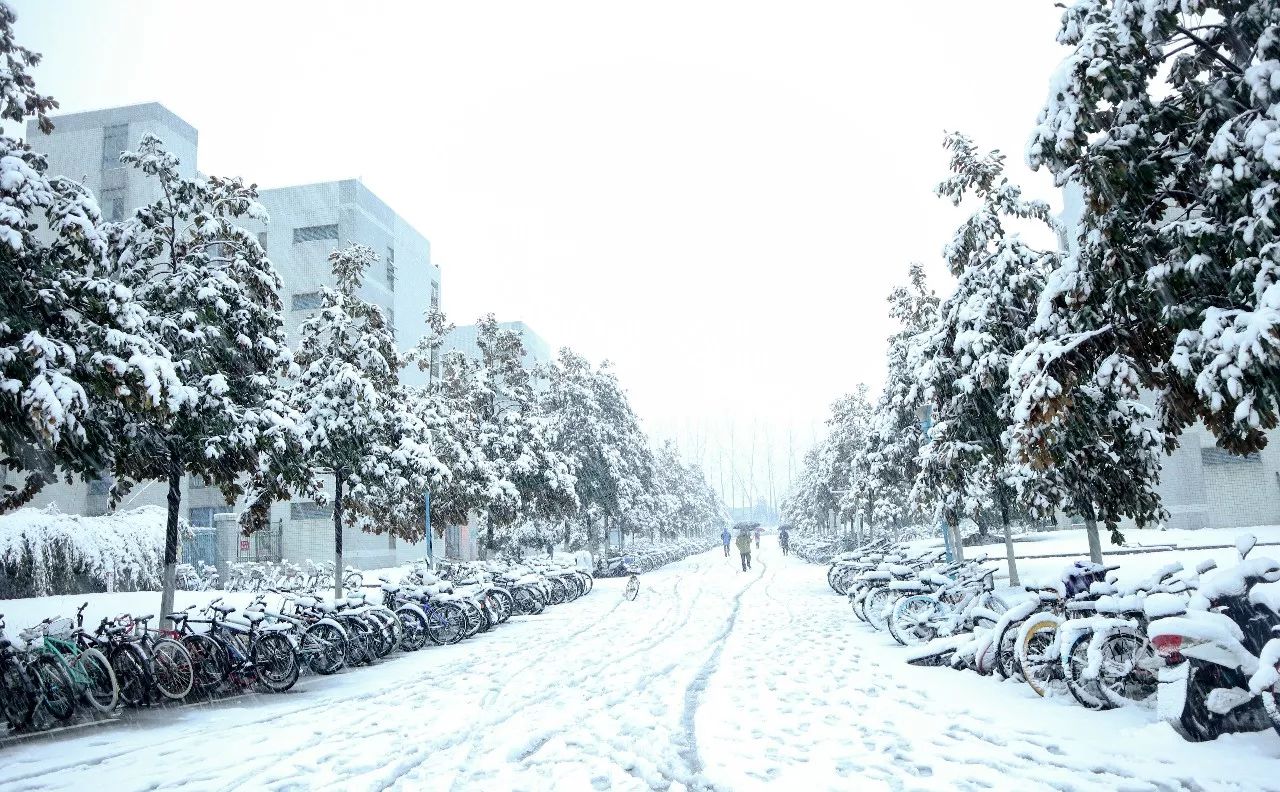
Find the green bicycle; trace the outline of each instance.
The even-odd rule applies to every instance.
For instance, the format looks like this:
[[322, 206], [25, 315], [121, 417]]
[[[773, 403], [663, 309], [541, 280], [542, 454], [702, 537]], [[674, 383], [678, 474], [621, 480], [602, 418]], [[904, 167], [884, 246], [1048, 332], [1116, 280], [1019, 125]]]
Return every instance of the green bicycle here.
[[114, 714], [119, 702], [119, 684], [109, 661], [101, 651], [81, 640], [83, 613], [88, 603], [78, 608], [75, 626], [69, 619], [59, 618], [45, 619], [36, 627], [24, 632], [22, 637], [29, 642], [33, 651], [50, 658], [60, 665], [71, 680], [74, 693], [99, 712], [105, 714]]

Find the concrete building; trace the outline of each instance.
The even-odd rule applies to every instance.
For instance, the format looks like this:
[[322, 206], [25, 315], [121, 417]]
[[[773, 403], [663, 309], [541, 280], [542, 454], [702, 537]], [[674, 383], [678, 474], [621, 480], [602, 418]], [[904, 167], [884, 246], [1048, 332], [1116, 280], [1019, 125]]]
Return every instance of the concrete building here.
[[[401, 351], [413, 347], [425, 331], [425, 311], [440, 304], [440, 269], [432, 264], [429, 241], [356, 179], [261, 190], [260, 199], [270, 218], [269, 225], [246, 219], [242, 224], [258, 236], [281, 277], [286, 331], [291, 342], [296, 342], [300, 325], [319, 305], [321, 287], [334, 285], [327, 258], [331, 251], [350, 242], [366, 245], [380, 255], [379, 263], [367, 276], [362, 297], [381, 306], [393, 323]], [[196, 175], [198, 134], [194, 127], [157, 103], [54, 116], [55, 131], [44, 136], [29, 123], [27, 135], [32, 147], [48, 156], [50, 173], [79, 179], [96, 195], [107, 219], [123, 219], [134, 209], [159, 197], [155, 188], [134, 169], [120, 166], [120, 151], [135, 150], [144, 134], [156, 134], [180, 160], [184, 176]], [[310, 502], [277, 503], [272, 512], [272, 530], [232, 543], [239, 559], [333, 560], [332, 510]], [[184, 514], [199, 531], [196, 545], [185, 550], [202, 558], [227, 555], [212, 535], [215, 514], [239, 511], [242, 505], [227, 506], [220, 493], [195, 476], [183, 484]], [[424, 554], [424, 547], [398, 545], [393, 538], [348, 531], [344, 537], [345, 561], [361, 568], [385, 566]], [[93, 515], [106, 512], [109, 481], [92, 484], [54, 485], [45, 490], [34, 506], [56, 503], [62, 511]], [[166, 487], [159, 481], [138, 485], [120, 506], [165, 505]], [[430, 375], [414, 367], [404, 370], [405, 382], [424, 384]]]
[[[1164, 525], [1175, 529], [1226, 528], [1280, 524], [1280, 429], [1268, 433], [1268, 445], [1261, 453], [1243, 457], [1231, 454], [1218, 446], [1215, 437], [1199, 421], [1183, 433], [1176, 450], [1165, 457], [1157, 490], [1169, 515]], [[1063, 226], [1069, 229], [1077, 227], [1083, 214], [1082, 194], [1077, 186], [1069, 185], [1064, 191]], [[1147, 394], [1143, 401], [1154, 407], [1154, 394]], [[1068, 234], [1067, 244], [1074, 247], [1074, 234]]]

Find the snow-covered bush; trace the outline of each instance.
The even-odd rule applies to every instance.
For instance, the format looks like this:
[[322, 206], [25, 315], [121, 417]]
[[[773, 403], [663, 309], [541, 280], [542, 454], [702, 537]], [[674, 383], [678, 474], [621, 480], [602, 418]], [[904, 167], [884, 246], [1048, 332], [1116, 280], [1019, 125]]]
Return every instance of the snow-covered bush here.
[[[108, 575], [113, 575], [117, 589], [156, 589], [160, 587], [167, 513], [159, 507], [151, 506], [95, 517], [64, 514], [51, 505], [45, 509], [22, 509], [0, 517], [0, 598], [8, 598], [105, 591]], [[190, 527], [182, 521], [180, 531], [189, 536]]]

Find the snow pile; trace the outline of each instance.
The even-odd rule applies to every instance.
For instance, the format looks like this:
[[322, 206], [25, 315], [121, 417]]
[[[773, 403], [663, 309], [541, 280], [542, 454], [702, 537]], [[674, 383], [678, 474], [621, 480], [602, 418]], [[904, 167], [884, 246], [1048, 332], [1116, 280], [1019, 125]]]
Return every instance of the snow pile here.
[[[0, 597], [7, 598], [105, 590], [109, 574], [113, 576], [117, 589], [156, 589], [160, 588], [166, 520], [166, 512], [158, 507], [150, 506], [94, 517], [65, 514], [51, 506], [45, 509], [21, 509], [0, 517]], [[189, 532], [189, 526], [182, 522], [183, 532]]]

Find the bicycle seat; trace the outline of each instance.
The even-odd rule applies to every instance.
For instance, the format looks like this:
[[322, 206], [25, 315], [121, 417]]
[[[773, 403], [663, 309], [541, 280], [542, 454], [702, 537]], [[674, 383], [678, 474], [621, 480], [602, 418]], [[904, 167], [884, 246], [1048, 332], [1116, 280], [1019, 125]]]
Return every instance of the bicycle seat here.
[[317, 603], [317, 600], [311, 597], [301, 597], [296, 600], [296, 604], [301, 607], [308, 608], [315, 607]]
[[211, 605], [212, 609], [225, 615], [235, 612], [237, 609], [232, 606], [219, 604]]
[[168, 614], [165, 618], [175, 622], [183, 621], [188, 619], [190, 615], [187, 611], [179, 611]]
[[133, 617], [135, 622], [146, 622], [154, 618], [154, 614], [148, 614], [150, 615], [139, 616]]

